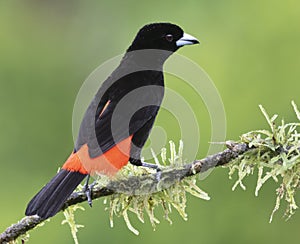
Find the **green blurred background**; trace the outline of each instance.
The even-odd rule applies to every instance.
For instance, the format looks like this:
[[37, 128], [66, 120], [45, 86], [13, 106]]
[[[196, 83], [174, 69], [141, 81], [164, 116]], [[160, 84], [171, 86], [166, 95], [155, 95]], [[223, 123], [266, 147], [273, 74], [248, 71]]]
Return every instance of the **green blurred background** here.
[[[51, 178], [72, 149], [72, 112], [74, 101], [83, 81], [97, 66], [109, 59], [124, 52], [140, 27], [147, 23], [161, 21], [168, 21], [179, 24], [189, 33], [199, 38], [201, 46], [185, 48], [178, 51], [203, 67], [213, 80], [220, 93], [225, 107], [227, 120], [227, 139], [237, 139], [240, 134], [250, 130], [268, 127], [258, 108], [258, 104], [263, 104], [270, 114], [277, 113], [287, 121], [296, 120], [290, 104], [293, 99], [300, 105], [298, 95], [300, 87], [300, 27], [300, 2], [295, 0], [279, 1], [213, 1], [209, 0], [159, 1], [35, 1], [10, 0], [0, 2], [0, 134], [1, 176], [0, 231], [24, 216], [26, 204], [39, 188]], [[95, 202], [92, 210], [86, 206], [86, 211], [77, 213], [77, 220], [86, 226], [79, 233], [80, 243], [181, 243], [185, 242], [214, 243], [286, 243], [297, 242], [300, 220], [298, 211], [287, 223], [282, 217], [284, 208], [277, 213], [272, 224], [267, 223], [274, 205], [276, 184], [269, 182], [262, 189], [258, 198], [254, 196], [256, 175], [246, 180], [247, 190], [230, 191], [234, 182], [228, 179], [227, 169], [215, 169], [200, 185], [213, 197], [209, 202], [189, 197], [187, 209], [189, 219], [186, 223], [174, 212], [171, 216], [174, 222], [171, 226], [157, 213], [161, 222], [154, 233], [149, 223], [141, 224], [133, 217], [133, 223], [140, 231], [140, 236], [134, 236], [126, 227], [123, 219], [116, 219], [114, 229], [109, 227], [108, 212], [104, 211], [102, 200]], [[60, 213], [43, 227], [31, 232], [30, 243], [73, 243], [68, 226], [59, 225], [64, 216]], [[210, 138], [209, 117], [203, 102], [195, 99], [195, 108], [200, 111], [201, 142], [198, 157], [205, 156]], [[160, 113], [157, 123], [163, 127], [170, 126], [167, 113]], [[171, 77], [167, 77], [167, 86], [180, 90], [180, 83], [172, 83]], [[174, 136], [169, 134], [168, 138], [178, 141], [180, 135], [174, 129]], [[186, 97], [190, 96], [187, 88]]]

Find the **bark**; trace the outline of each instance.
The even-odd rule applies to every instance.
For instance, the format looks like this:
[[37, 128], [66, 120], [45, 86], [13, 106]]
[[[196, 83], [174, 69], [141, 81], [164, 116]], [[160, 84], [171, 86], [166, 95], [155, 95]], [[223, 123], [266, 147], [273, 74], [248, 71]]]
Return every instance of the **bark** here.
[[[249, 150], [248, 144], [240, 143], [235, 143], [230, 141], [226, 143], [227, 149], [219, 153], [212, 155], [200, 160], [196, 160], [179, 168], [175, 168], [165, 169], [160, 172], [143, 176], [133, 176], [126, 179], [112, 181], [105, 187], [93, 187], [92, 199], [96, 199], [102, 197], [111, 195], [115, 193], [120, 193], [136, 195], [140, 194], [141, 191], [148, 192], [153, 192], [161, 190], [168, 187], [182, 179], [200, 173], [202, 173], [210, 169], [227, 164], [232, 160]], [[26, 216], [18, 222], [7, 228], [0, 236], [0, 243], [7, 243], [16, 239], [45, 220], [37, 216]], [[74, 192], [63, 205], [62, 211], [72, 205], [87, 201], [85, 193], [81, 192]]]

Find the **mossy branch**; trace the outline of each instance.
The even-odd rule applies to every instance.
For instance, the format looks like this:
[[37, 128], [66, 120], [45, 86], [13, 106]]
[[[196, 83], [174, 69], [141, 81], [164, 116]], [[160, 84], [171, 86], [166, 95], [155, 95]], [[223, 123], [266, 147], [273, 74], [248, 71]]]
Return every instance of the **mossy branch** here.
[[[242, 154], [249, 149], [246, 143], [237, 143], [229, 142], [225, 144], [229, 147], [221, 152], [207, 157], [201, 160], [196, 160], [189, 164], [182, 166], [164, 169], [161, 173], [160, 181], [158, 181], [157, 173], [141, 176], [132, 176], [127, 179], [122, 179], [109, 182], [106, 187], [95, 186], [93, 189], [92, 198], [95, 199], [121, 192], [133, 192], [138, 193], [141, 189], [141, 185], [143, 185], [143, 191], [157, 191], [162, 186], [167, 187], [187, 177], [204, 172], [212, 168], [226, 164], [238, 157], [238, 155]], [[17, 223], [7, 228], [0, 236], [0, 243], [8, 243], [15, 240], [44, 221], [44, 220], [37, 216], [26, 216]], [[62, 209], [63, 210], [73, 205], [87, 201], [85, 193], [79, 191], [73, 193], [65, 203]]]
[[[131, 225], [127, 212], [130, 211], [137, 215], [138, 219], [142, 222], [144, 221], [143, 213], [145, 210], [154, 229], [159, 220], [154, 217], [154, 208], [159, 205], [163, 208], [167, 220], [171, 222], [168, 215], [172, 208], [176, 209], [182, 217], [186, 219], [185, 207], [186, 203], [186, 192], [200, 198], [208, 200], [208, 195], [195, 185], [195, 175], [219, 166], [229, 167], [230, 178], [236, 171], [238, 178], [233, 187], [233, 191], [238, 185], [244, 190], [243, 178], [256, 172], [258, 177], [255, 193], [257, 196], [261, 187], [267, 180], [272, 179], [279, 185], [276, 192], [277, 199], [270, 221], [271, 223], [273, 215], [278, 209], [283, 198], [287, 203], [287, 209], [286, 214], [289, 218], [295, 211], [297, 207], [294, 197], [300, 185], [300, 141], [300, 122], [285, 123], [282, 119], [278, 126], [276, 123], [277, 115], [270, 117], [264, 108], [259, 106], [269, 125], [270, 129], [252, 131], [242, 135], [240, 142], [226, 142], [227, 149], [221, 152], [193, 162], [189, 164], [183, 164], [182, 153], [182, 141], [176, 154], [175, 143], [170, 143], [171, 156], [169, 160], [171, 166], [163, 167], [167, 163], [166, 149], [162, 150], [161, 156], [162, 166], [157, 157], [153, 155], [156, 163], [164, 169], [160, 172], [150, 172], [142, 167], [135, 167], [130, 164], [123, 169], [118, 177], [112, 181], [103, 179], [93, 189], [92, 198], [96, 199], [101, 197], [110, 196], [110, 221], [113, 226], [113, 215], [123, 216], [128, 227], [133, 233], [138, 234], [137, 230]], [[25, 241], [28, 237], [27, 232], [45, 221], [37, 216], [30, 216], [24, 218], [4, 231], [0, 236], [0, 243], [12, 243], [19, 237]], [[81, 225], [76, 224], [74, 218], [74, 211], [79, 208], [76, 204], [87, 201], [85, 194], [80, 190], [73, 193], [63, 206], [61, 210], [68, 210], [64, 212], [66, 219], [63, 223], [69, 223], [74, 241], [78, 243], [76, 234]], [[295, 103], [291, 102], [298, 121], [300, 121], [300, 113]]]

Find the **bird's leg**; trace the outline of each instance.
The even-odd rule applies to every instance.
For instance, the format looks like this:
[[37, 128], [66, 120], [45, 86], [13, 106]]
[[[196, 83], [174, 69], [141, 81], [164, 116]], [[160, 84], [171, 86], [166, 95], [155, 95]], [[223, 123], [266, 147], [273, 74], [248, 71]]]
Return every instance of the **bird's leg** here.
[[145, 162], [141, 162], [141, 165], [139, 166], [141, 166], [154, 169], [158, 172], [161, 171], [161, 170], [158, 165], [154, 164], [147, 163]]
[[157, 181], [159, 181], [161, 176], [161, 169], [158, 165], [154, 164], [150, 164], [145, 162], [143, 162], [139, 159], [135, 159], [131, 158], [129, 160], [131, 164], [135, 165], [136, 166], [141, 166], [143, 167], [155, 169], [157, 173], [156, 177]]
[[96, 181], [95, 181], [91, 184], [89, 186], [89, 182], [90, 176], [88, 173], [87, 179], [85, 185], [83, 189], [83, 191], [86, 195], [88, 203], [90, 206], [91, 208], [92, 206], [92, 190], [94, 186], [96, 183]]
[[132, 164], [136, 166], [141, 166], [154, 169], [157, 171], [161, 171], [161, 170], [158, 165], [154, 164], [150, 164], [150, 163], [143, 162], [139, 159], [130, 158], [129, 161]]

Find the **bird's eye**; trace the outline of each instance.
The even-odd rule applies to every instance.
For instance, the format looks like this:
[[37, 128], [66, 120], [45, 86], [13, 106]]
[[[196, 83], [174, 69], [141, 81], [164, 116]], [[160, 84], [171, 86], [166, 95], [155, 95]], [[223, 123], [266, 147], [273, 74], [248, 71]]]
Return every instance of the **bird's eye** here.
[[167, 34], [165, 37], [165, 38], [168, 42], [172, 42], [173, 40], [173, 35], [171, 34]]

